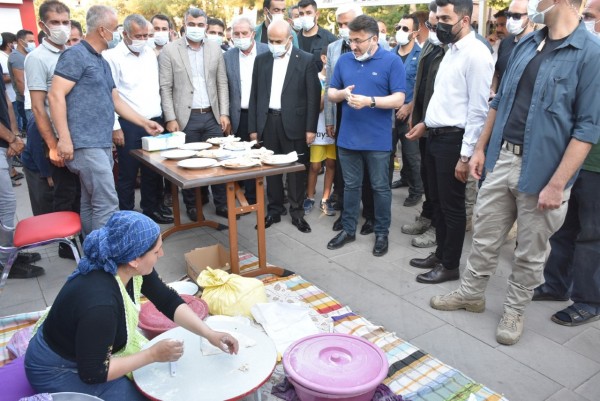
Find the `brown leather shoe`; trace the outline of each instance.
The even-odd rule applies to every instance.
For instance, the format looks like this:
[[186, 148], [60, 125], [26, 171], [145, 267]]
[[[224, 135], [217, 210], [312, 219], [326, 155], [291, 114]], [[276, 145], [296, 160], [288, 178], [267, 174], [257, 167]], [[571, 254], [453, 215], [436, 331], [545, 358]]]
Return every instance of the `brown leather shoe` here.
[[426, 258], [414, 258], [410, 260], [409, 264], [414, 267], [426, 269], [429, 269], [434, 268], [437, 263], [441, 263], [441, 260], [436, 256], [435, 252], [433, 252]]
[[428, 284], [436, 284], [459, 279], [459, 270], [458, 268], [450, 270], [445, 268], [441, 263], [437, 263], [434, 269], [426, 273], [421, 274], [417, 276], [416, 280], [421, 283]]

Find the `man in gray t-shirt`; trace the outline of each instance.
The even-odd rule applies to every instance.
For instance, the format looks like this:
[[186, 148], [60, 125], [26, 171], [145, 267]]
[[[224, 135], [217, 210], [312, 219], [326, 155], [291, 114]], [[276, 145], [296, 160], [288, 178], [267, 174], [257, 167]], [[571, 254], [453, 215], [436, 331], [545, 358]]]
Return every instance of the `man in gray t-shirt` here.
[[119, 38], [117, 30], [118, 21], [115, 9], [95, 4], [87, 12], [87, 32], [86, 40], [62, 53], [56, 65], [49, 95], [51, 117], [59, 137], [57, 148], [58, 157], [64, 158], [66, 166], [81, 179], [81, 203], [80, 212], [82, 224], [82, 230], [85, 235], [103, 226], [114, 212], [118, 210], [118, 200], [112, 170], [112, 134], [115, 111], [123, 118], [143, 127], [149, 134], [155, 135], [163, 131], [162, 127], [154, 121], [145, 118], [133, 110], [119, 95], [115, 87], [109, 65], [100, 53], [108, 48], [116, 46]]
[[8, 67], [13, 87], [16, 93], [16, 108], [15, 112], [17, 119], [19, 131], [24, 131], [26, 128], [26, 120], [24, 106], [24, 93], [25, 87], [24, 68], [25, 56], [35, 48], [35, 44], [33, 32], [26, 30], [21, 30], [17, 32], [17, 48], [10, 55], [8, 59]]

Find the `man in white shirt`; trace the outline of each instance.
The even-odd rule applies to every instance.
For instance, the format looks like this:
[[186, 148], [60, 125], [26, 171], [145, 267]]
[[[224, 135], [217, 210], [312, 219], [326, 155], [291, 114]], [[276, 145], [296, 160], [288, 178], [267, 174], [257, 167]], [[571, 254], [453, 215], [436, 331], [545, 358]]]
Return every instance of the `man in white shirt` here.
[[[137, 112], [147, 118], [162, 124], [157, 56], [147, 44], [148, 38], [148, 25], [144, 17], [138, 14], [131, 14], [124, 20], [123, 40], [113, 49], [108, 50], [103, 53], [111, 68], [113, 79], [120, 96]], [[160, 176], [141, 164], [129, 154], [131, 150], [141, 148], [142, 137], [148, 135], [144, 129], [122, 118], [117, 118], [113, 127], [113, 141], [117, 148], [119, 167], [117, 191], [120, 210], [133, 210], [135, 205], [135, 184], [138, 173], [141, 169], [141, 197], [140, 206], [144, 214], [160, 224], [169, 224], [173, 222], [170, 210], [162, 205], [162, 193]]]
[[[228, 50], [224, 55], [228, 81], [230, 106], [229, 111], [232, 133], [239, 137], [244, 141], [249, 141], [248, 120], [248, 111], [255, 57], [260, 54], [270, 52], [267, 45], [255, 42], [255, 25], [252, 19], [243, 15], [235, 18], [232, 22], [232, 38], [234, 47]], [[245, 197], [251, 204], [256, 202], [255, 180], [244, 180]]]
[[430, 284], [459, 279], [459, 267], [466, 227], [465, 190], [468, 177], [468, 163], [481, 132], [488, 110], [488, 98], [494, 68], [490, 51], [476, 38], [470, 27], [473, 5], [472, 0], [437, 0], [437, 36], [440, 42], [450, 46], [441, 63], [435, 81], [434, 91], [423, 121], [415, 125], [407, 135], [407, 139], [416, 140], [427, 131], [428, 139], [426, 159], [427, 171], [436, 224], [437, 250], [425, 259], [416, 258], [410, 261], [411, 266], [433, 270], [417, 276], [417, 282]]

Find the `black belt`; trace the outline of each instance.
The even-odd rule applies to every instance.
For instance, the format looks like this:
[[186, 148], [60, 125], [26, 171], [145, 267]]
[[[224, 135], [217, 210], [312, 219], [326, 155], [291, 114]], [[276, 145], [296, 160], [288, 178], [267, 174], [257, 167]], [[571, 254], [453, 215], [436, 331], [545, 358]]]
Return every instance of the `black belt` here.
[[282, 110], [280, 109], [273, 109], [269, 108], [268, 111], [269, 114], [277, 115], [281, 115], [282, 114]]
[[504, 140], [503, 143], [503, 148], [517, 156], [522, 156], [523, 152], [523, 145], [514, 144]]
[[465, 130], [461, 128], [455, 127], [441, 127], [437, 128], [428, 128], [429, 134], [430, 135], [434, 136], [452, 134], [464, 134]]
[[206, 108], [202, 108], [192, 109], [191, 112], [194, 113], [198, 113], [203, 114], [207, 113], [212, 112], [212, 107], [208, 107]]

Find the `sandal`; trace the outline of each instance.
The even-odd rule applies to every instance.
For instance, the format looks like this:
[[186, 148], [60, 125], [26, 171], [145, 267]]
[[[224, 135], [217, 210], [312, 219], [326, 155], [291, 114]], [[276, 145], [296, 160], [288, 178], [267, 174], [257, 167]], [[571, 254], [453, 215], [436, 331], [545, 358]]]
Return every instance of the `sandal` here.
[[573, 327], [600, 320], [600, 315], [595, 315], [583, 309], [575, 307], [575, 304], [574, 304], [558, 312], [551, 317], [552, 321], [560, 325]]

